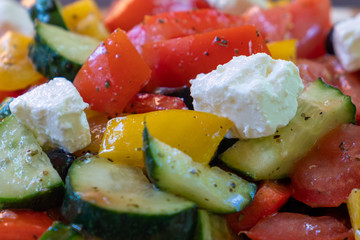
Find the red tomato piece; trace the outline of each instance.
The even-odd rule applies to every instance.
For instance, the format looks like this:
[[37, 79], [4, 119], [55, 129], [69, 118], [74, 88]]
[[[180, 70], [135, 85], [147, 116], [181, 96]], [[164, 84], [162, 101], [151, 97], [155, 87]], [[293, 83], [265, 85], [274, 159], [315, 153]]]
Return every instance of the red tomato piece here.
[[243, 231], [248, 230], [256, 224], [260, 220], [265, 217], [273, 214], [277, 212], [287, 201], [291, 195], [291, 190], [289, 187], [279, 183], [271, 181], [264, 181], [261, 185], [255, 195], [253, 200], [250, 205], [241, 211], [237, 213], [227, 215], [226, 218], [229, 225], [236, 233]]
[[323, 81], [332, 86], [337, 87], [339, 86], [338, 79], [332, 68], [324, 63], [318, 61], [307, 59], [297, 59], [296, 64], [299, 69], [300, 76], [303, 81], [304, 86], [308, 86], [310, 83], [315, 81], [319, 78], [322, 78]]
[[89, 103], [91, 109], [100, 112], [105, 113], [111, 116], [115, 116], [123, 112], [124, 108], [128, 103], [140, 90], [146, 83], [150, 76], [151, 71], [147, 65], [127, 37], [125, 32], [120, 30], [116, 30], [103, 42], [99, 46], [83, 65], [75, 78], [73, 83], [83, 98], [85, 102]]
[[45, 214], [47, 213], [33, 211], [21, 210], [14, 211], [10, 210], [2, 210], [0, 213], [0, 240], [31, 240], [38, 239], [52, 224], [52, 220]]
[[186, 36], [199, 33], [210, 32], [219, 29], [240, 26], [244, 24], [243, 18], [222, 13], [214, 9], [201, 9], [197, 10], [178, 12], [168, 12], [159, 14], [152, 16], [146, 16], [143, 22], [137, 25], [127, 33], [129, 38], [137, 48], [140, 53], [141, 51], [141, 46], [147, 43], [151, 42], [171, 39], [173, 38]]
[[146, 44], [143, 47], [143, 57], [150, 67], [152, 71], [152, 75], [149, 83], [146, 87], [146, 90], [150, 91], [157, 87], [179, 87], [185, 85], [189, 85], [189, 80], [194, 78], [200, 73], [207, 73], [216, 68], [219, 64], [223, 64], [231, 60], [233, 56], [242, 55], [249, 55], [261, 52], [270, 53], [263, 39], [254, 26], [239, 26], [241, 27], [223, 29], [207, 33], [197, 34], [184, 37]]
[[336, 207], [345, 202], [352, 189], [360, 187], [360, 126], [348, 124], [343, 124], [332, 131], [320, 140], [315, 148], [304, 158], [297, 163], [291, 176], [291, 184], [293, 191], [293, 197], [298, 200], [312, 207]]
[[347, 239], [349, 240], [354, 238], [352, 231], [347, 228], [343, 223], [334, 218], [329, 216], [315, 217], [311, 217], [306, 215], [295, 213], [278, 213], [263, 219], [249, 231], [244, 233], [253, 240], [329, 240], [342, 240]]
[[130, 30], [134, 26], [139, 23], [143, 20], [145, 15], [151, 15], [158, 14], [163, 12], [172, 11], [184, 11], [191, 10], [195, 8], [210, 8], [209, 4], [204, 0], [169, 0], [165, 1], [151, 0], [116, 0], [111, 4], [110, 9], [106, 16], [104, 20], [107, 27], [112, 31], [118, 28], [120, 28], [126, 31]]
[[340, 81], [340, 85], [339, 87], [342, 92], [347, 95], [351, 96], [351, 101], [355, 104], [356, 108], [356, 119], [358, 123], [359, 126], [360, 122], [360, 72], [356, 72], [358, 73], [346, 73], [340, 76], [339, 83]]
[[265, 10], [258, 7], [254, 7], [245, 12], [244, 16], [246, 20], [246, 24], [250, 24], [256, 26], [263, 36], [266, 41], [277, 41], [286, 39], [287, 36], [292, 25], [291, 16], [288, 10], [284, 7], [275, 7]]
[[181, 98], [168, 96], [158, 94], [142, 93], [138, 93], [126, 107], [124, 112], [136, 114], [137, 113], [143, 113], [162, 110], [177, 109], [184, 109], [184, 110], [188, 109], [185, 104], [183, 100]]
[[325, 46], [325, 40], [327, 35], [331, 28], [330, 16], [331, 2], [330, 0], [295, 0], [288, 6], [288, 10], [292, 17], [292, 27], [290, 30], [290, 38], [298, 39], [297, 54], [298, 58], [315, 58], [323, 55], [326, 53]]

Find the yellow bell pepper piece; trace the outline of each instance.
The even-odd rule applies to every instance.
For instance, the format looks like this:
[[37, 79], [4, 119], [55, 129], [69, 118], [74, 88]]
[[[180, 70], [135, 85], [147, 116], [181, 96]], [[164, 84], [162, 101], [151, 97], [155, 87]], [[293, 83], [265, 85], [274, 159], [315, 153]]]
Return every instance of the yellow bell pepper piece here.
[[285, 40], [273, 42], [267, 44], [269, 50], [272, 56], [272, 58], [276, 59], [280, 59], [294, 62], [296, 59], [296, 48], [297, 40], [293, 39], [288, 39], [290, 40]]
[[28, 47], [32, 39], [31, 38], [16, 32], [9, 31], [0, 38], [0, 91], [13, 91], [23, 89], [35, 83], [44, 77], [36, 71], [33, 66], [31, 61], [28, 57]]
[[360, 189], [353, 189], [349, 197], [347, 204], [348, 209], [352, 225], [356, 240], [360, 240]]
[[99, 40], [103, 40], [108, 37], [109, 33], [104, 24], [102, 20], [101, 13], [97, 5], [94, 0], [79, 0], [71, 4], [64, 6], [62, 10], [62, 14], [67, 27], [72, 31], [99, 39]]
[[190, 156], [194, 161], [206, 164], [211, 160], [220, 142], [228, 131], [233, 125], [231, 120], [208, 113], [186, 110], [167, 110], [165, 111], [160, 111], [143, 114], [131, 115], [115, 118], [109, 121], [104, 136], [102, 144], [100, 147], [99, 155], [112, 160], [117, 163], [124, 163], [142, 167], [144, 166], [144, 160], [142, 150], [142, 135], [144, 127], [144, 119], [146, 119], [147, 126], [151, 135], [163, 142], [182, 151]]
[[291, 1], [292, 0], [268, 0], [268, 5], [269, 7], [284, 6], [288, 5]]

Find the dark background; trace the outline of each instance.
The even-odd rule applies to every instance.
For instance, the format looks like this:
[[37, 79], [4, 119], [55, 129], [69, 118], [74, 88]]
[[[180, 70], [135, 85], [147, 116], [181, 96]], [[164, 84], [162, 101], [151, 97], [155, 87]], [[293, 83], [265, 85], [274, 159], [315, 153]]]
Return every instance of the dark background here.
[[[337, 6], [356, 6], [360, 7], [360, 0], [332, 0], [333, 4]], [[99, 5], [102, 6], [108, 6], [111, 1], [112, 0], [96, 0]], [[72, 0], [61, 0], [62, 3], [68, 3], [74, 1]], [[163, 0], [165, 1], [167, 0]]]

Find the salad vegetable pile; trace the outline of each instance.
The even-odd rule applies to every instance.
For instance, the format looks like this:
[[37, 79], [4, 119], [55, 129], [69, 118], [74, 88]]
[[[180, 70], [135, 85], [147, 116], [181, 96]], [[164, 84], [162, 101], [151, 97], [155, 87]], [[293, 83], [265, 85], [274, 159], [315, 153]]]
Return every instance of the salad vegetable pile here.
[[146, 239], [213, 240], [218, 239], [285, 240], [360, 240], [360, 76], [360, 16], [354, 16], [335, 24], [330, 19], [332, 8], [330, 0], [115, 0], [105, 13], [94, 0], [78, 0], [64, 6], [57, 0], [12, 1], [2, 0], [0, 4], [0, 178], [0, 240], [55, 239]]

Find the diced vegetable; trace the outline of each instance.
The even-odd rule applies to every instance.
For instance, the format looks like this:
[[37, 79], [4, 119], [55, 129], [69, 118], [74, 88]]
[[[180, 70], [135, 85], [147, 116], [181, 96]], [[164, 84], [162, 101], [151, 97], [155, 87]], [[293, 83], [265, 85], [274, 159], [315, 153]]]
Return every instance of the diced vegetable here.
[[52, 224], [52, 220], [43, 212], [38, 212], [26, 210], [16, 210], [18, 211], [10, 210], [0, 210], [0, 235], [2, 240], [12, 240], [16, 239], [27, 240], [31, 240], [38, 239], [47, 229]]
[[278, 213], [262, 220], [249, 231], [244, 233], [253, 240], [288, 240], [290, 235], [292, 240], [293, 239], [321, 240], [338, 239], [352, 239], [352, 231], [350, 230], [342, 223], [335, 218], [330, 216], [312, 217], [296, 213]]
[[255, 226], [257, 222], [263, 218], [273, 214], [277, 212], [287, 201], [291, 195], [291, 187], [278, 183], [270, 181], [265, 181], [260, 185], [258, 190], [255, 195], [254, 200], [246, 208], [241, 211], [237, 213], [231, 214], [226, 216], [228, 223], [231, 227], [236, 233], [240, 233], [242, 231], [248, 230], [254, 226]]
[[296, 56], [296, 45], [297, 41], [293, 39], [289, 39], [291, 40], [285, 40], [268, 43], [267, 45], [271, 54], [272, 58], [277, 59], [281, 59], [289, 61], [295, 61], [297, 57]]
[[166, 144], [151, 136], [146, 126], [143, 135], [145, 158], [145, 162], [146, 170], [151, 181], [159, 188], [177, 195], [185, 197], [197, 203], [200, 207], [216, 213], [228, 213], [240, 211], [252, 201], [256, 190], [256, 185], [248, 182], [234, 174], [225, 171], [217, 167], [212, 167], [195, 162], [187, 155], [183, 152]]
[[99, 8], [94, 0], [79, 0], [65, 6], [62, 10], [62, 14], [67, 27], [72, 31], [82, 34], [90, 36], [100, 40], [104, 40], [110, 34], [106, 28], [102, 20], [102, 16]]
[[126, 106], [130, 101], [142, 88], [147, 82], [150, 76], [151, 71], [140, 55], [127, 37], [125, 32], [120, 30], [116, 30], [103, 42], [97, 48], [84, 64], [74, 80], [74, 84], [83, 98], [85, 102], [89, 103], [91, 109], [100, 112], [105, 113], [113, 117], [121, 114]]
[[0, 123], [0, 208], [28, 208], [37, 210], [41, 210], [56, 206], [61, 202], [64, 189], [64, 185], [60, 177], [56, 171], [52, 166], [50, 160], [42, 150], [32, 133], [21, 124], [12, 114]]
[[254, 26], [242, 26], [240, 27], [223, 29], [201, 34], [197, 34], [179, 38], [172, 39], [164, 41], [149, 43], [144, 45], [142, 54], [145, 60], [152, 70], [152, 75], [150, 81], [146, 87], [147, 90], [152, 90], [158, 87], [179, 87], [185, 85], [189, 85], [189, 80], [196, 77], [200, 73], [207, 73], [216, 68], [219, 64], [223, 64], [231, 60], [233, 56], [247, 55], [263, 52], [270, 54], [264, 40]]
[[85, 235], [77, 231], [69, 225], [66, 225], [62, 223], [58, 222], [54, 222], [52, 226], [38, 239], [41, 240], [86, 240]]
[[348, 124], [343, 124], [327, 134], [323, 138], [319, 140], [313, 150], [297, 163], [291, 176], [291, 184], [294, 198], [312, 207], [338, 207], [340, 204], [345, 203], [352, 189], [360, 186], [360, 157], [359, 153], [360, 141], [360, 126]]
[[349, 213], [351, 220], [352, 225], [355, 237], [355, 240], [360, 240], [360, 190], [358, 189], [353, 189], [349, 197], [347, 204]]
[[192, 239], [196, 227], [197, 209], [194, 203], [171, 194], [162, 192], [154, 188], [139, 168], [119, 164], [115, 164], [104, 158], [93, 156], [77, 159], [70, 169], [68, 178], [66, 182], [66, 192], [64, 202], [62, 208], [62, 212], [66, 219], [76, 225], [81, 225], [83, 230], [88, 233], [99, 237], [105, 240], [129, 239], [136, 240], [141, 240], [145, 239], [154, 240], [166, 240], [170, 239], [179, 240], [183, 240]]
[[38, 21], [49, 24], [55, 25], [64, 29], [68, 29], [64, 21], [63, 17], [61, 13], [62, 7], [61, 2], [58, 0], [35, 0], [35, 1], [34, 5], [30, 8], [30, 15], [34, 22]]
[[184, 110], [169, 110], [165, 111], [159, 111], [146, 114], [131, 115], [123, 117], [115, 118], [109, 121], [99, 152], [100, 156], [112, 159], [115, 162], [121, 162], [137, 166], [144, 167], [142, 148], [142, 134], [144, 127], [144, 119], [146, 118], [147, 125], [153, 136], [173, 147], [177, 148], [190, 156], [194, 161], [207, 164], [213, 156], [220, 142], [223, 138], [228, 130], [233, 124], [230, 120], [209, 113]]
[[184, 0], [180, 1], [176, 0], [159, 1], [155, 0], [123, 0], [121, 1], [115, 1], [110, 8], [110, 10], [106, 15], [105, 19], [105, 23], [110, 30], [112, 31], [118, 28], [120, 28], [126, 31], [130, 30], [133, 26], [139, 23], [143, 20], [146, 15], [152, 15], [164, 12], [173, 11], [184, 11], [191, 10], [195, 8], [208, 8], [209, 6], [205, 0]]
[[31, 41], [31, 38], [22, 34], [10, 31], [3, 35], [0, 40], [0, 91], [11, 91], [20, 90], [25, 88], [36, 82], [43, 77], [36, 71], [31, 62], [27, 57], [28, 53], [28, 47]]
[[42, 74], [49, 79], [52, 79], [59, 76], [64, 77], [71, 81], [73, 81], [77, 73], [83, 64], [99, 44], [98, 40], [82, 35], [70, 32], [56, 26], [38, 22], [36, 26], [36, 32], [35, 41], [29, 46], [29, 56], [32, 60], [37, 70]]

